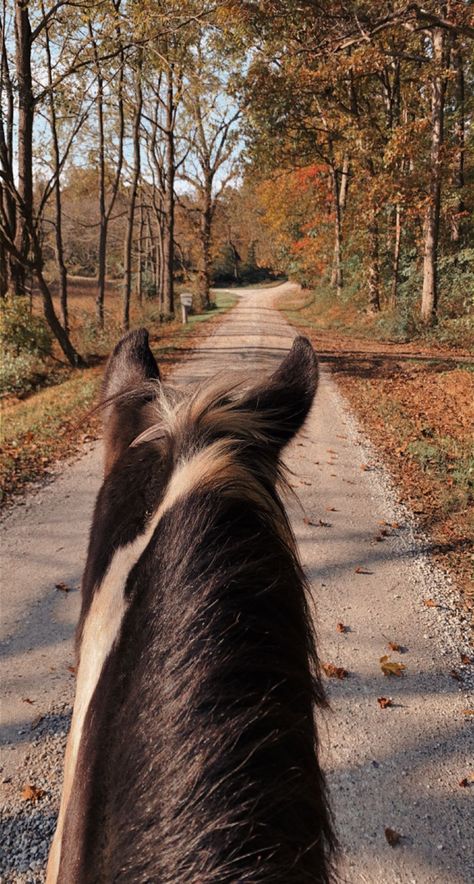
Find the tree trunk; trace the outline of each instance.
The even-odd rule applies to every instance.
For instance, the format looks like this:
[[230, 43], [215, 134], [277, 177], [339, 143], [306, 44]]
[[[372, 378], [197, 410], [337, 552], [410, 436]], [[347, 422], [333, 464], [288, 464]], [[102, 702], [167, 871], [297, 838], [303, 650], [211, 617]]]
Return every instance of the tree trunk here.
[[399, 271], [401, 248], [401, 210], [400, 205], [398, 202], [395, 207], [394, 240], [393, 250], [392, 279], [392, 284], [390, 297], [390, 301], [392, 308], [395, 308], [398, 297]]
[[[14, 173], [13, 169], [14, 157], [13, 145], [14, 131], [14, 91], [10, 71], [4, 25], [5, 14], [3, 14], [0, 27], [2, 47], [1, 51], [0, 90], [3, 100], [2, 113], [0, 113], [0, 165], [4, 178], [4, 183], [0, 183], [0, 212], [6, 235], [11, 242], [15, 242], [17, 209], [14, 194]], [[2, 245], [2, 260], [1, 289], [4, 296], [8, 292], [12, 276], [11, 267], [15, 260], [4, 245]]]
[[368, 231], [368, 256], [369, 260], [368, 271], [368, 308], [370, 313], [376, 313], [380, 311], [380, 272], [379, 249], [379, 228], [376, 213], [372, 211]]
[[442, 156], [445, 84], [445, 79], [440, 70], [444, 60], [444, 33], [442, 29], [437, 28], [433, 30], [433, 59], [436, 66], [432, 82], [431, 115], [431, 139], [429, 196], [425, 213], [423, 232], [424, 239], [423, 287], [422, 291], [421, 314], [422, 321], [427, 324], [434, 323], [436, 319], [438, 300], [437, 272], [440, 216], [442, 173]]
[[205, 181], [202, 195], [202, 205], [200, 214], [199, 235], [201, 255], [198, 270], [198, 288], [199, 306], [201, 310], [209, 309], [210, 303], [211, 258], [211, 237], [212, 215], [212, 183], [209, 181]]
[[59, 321], [55, 311], [51, 292], [43, 274], [43, 259], [41, 247], [36, 231], [33, 227], [29, 232], [33, 254], [33, 264], [32, 269], [37, 279], [42, 298], [44, 316], [50, 328], [57, 340], [65, 356], [73, 367], [84, 367], [86, 363], [76, 350], [72, 344], [68, 334]]
[[142, 305], [143, 299], [143, 283], [144, 261], [143, 239], [145, 222], [144, 221], [143, 193], [140, 206], [139, 219], [139, 227], [136, 252], [136, 293], [139, 304]]
[[456, 119], [454, 136], [457, 152], [455, 178], [454, 183], [457, 193], [452, 220], [451, 233], [452, 242], [460, 243], [464, 236], [464, 214], [465, 210], [464, 197], [465, 174], [464, 169], [465, 139], [465, 85], [463, 60], [460, 48], [456, 46], [454, 53], [454, 63], [456, 74]]
[[[98, 270], [96, 302], [96, 317], [99, 327], [104, 328], [105, 314], [104, 310], [107, 263], [107, 251], [108, 225], [117, 196], [120, 183], [123, 161], [124, 126], [125, 126], [123, 95], [123, 84], [125, 59], [123, 50], [120, 26], [117, 25], [115, 32], [117, 42], [119, 46], [119, 57], [120, 61], [117, 91], [118, 99], [118, 125], [119, 139], [116, 169], [108, 207], [106, 201], [106, 167], [104, 109], [104, 81], [96, 42], [94, 38], [92, 24], [88, 23], [94, 54], [94, 64], [96, 72], [98, 88], [97, 93], [97, 115], [99, 140], [98, 151], [98, 163], [99, 175], [98, 186], [99, 208]], [[113, 0], [114, 6], [118, 14], [120, 8], [121, 0]]]
[[8, 258], [6, 250], [2, 243], [0, 243], [0, 298], [5, 298], [8, 292], [9, 280], [9, 275]]
[[[62, 325], [65, 330], [69, 332], [68, 315], [67, 282], [67, 271], [64, 258], [64, 251], [62, 229], [62, 211], [60, 178], [61, 166], [54, 92], [52, 87], [53, 83], [51, 51], [48, 25], [45, 30], [47, 64], [48, 72], [49, 99], [50, 123], [53, 153], [54, 188], [55, 208], [55, 249], [59, 280], [60, 308]], [[44, 4], [42, 2], [42, 12], [45, 16]]]
[[168, 72], [166, 100], [166, 120], [165, 124], [166, 156], [164, 205], [165, 216], [163, 282], [163, 309], [165, 314], [169, 316], [174, 313], [174, 217], [175, 201], [174, 190], [175, 168], [174, 115], [174, 70], [172, 64]]
[[342, 258], [341, 249], [342, 251], [342, 219], [340, 197], [340, 188], [336, 166], [331, 166], [331, 176], [333, 191], [334, 217], [334, 249], [333, 266], [331, 280], [331, 286], [336, 289], [338, 298], [342, 295], [343, 283]]
[[130, 303], [132, 283], [132, 254], [133, 232], [136, 202], [140, 172], [141, 157], [140, 150], [140, 125], [142, 108], [141, 63], [140, 61], [136, 74], [136, 106], [133, 124], [133, 152], [134, 156], [133, 175], [130, 192], [124, 251], [124, 278], [122, 324], [124, 332], [128, 330], [130, 325]]
[[[98, 262], [98, 273], [96, 303], [96, 318], [100, 328], [104, 328], [104, 313], [106, 269], [107, 225], [105, 191], [105, 146], [104, 123], [103, 92], [103, 78], [99, 72], [97, 78], [98, 85], [97, 104], [98, 126], [99, 141], [98, 162], [99, 179], [98, 183], [99, 219]], [[98, 63], [96, 67], [100, 70]]]
[[33, 181], [32, 177], [33, 161], [32, 141], [33, 137], [34, 105], [34, 98], [32, 89], [31, 58], [32, 33], [30, 24], [28, 3], [24, 0], [17, 0], [15, 11], [16, 70], [18, 94], [18, 193], [21, 204], [17, 216], [15, 247], [22, 259], [12, 261], [11, 267], [15, 294], [26, 295], [26, 275], [25, 271], [30, 245], [30, 239], [28, 231], [28, 220], [33, 220]]

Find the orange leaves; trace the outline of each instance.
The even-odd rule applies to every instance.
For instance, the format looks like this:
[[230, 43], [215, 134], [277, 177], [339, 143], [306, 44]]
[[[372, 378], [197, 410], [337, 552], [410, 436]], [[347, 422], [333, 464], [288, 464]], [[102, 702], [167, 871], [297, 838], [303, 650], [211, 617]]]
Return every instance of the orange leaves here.
[[381, 709], [385, 709], [393, 706], [392, 698], [380, 697], [377, 700], [377, 701]]
[[20, 794], [21, 799], [33, 803], [35, 803], [41, 799], [45, 794], [44, 790], [35, 786], [36, 785], [28, 784], [23, 787], [23, 788]]
[[423, 599], [423, 605], [427, 607], [439, 607], [438, 603], [433, 600], [434, 599], [429, 598], [427, 599]]
[[338, 622], [336, 626], [336, 631], [342, 634], [347, 633], [350, 629], [341, 622]]
[[342, 667], [339, 667], [332, 663], [323, 663], [322, 668], [325, 674], [329, 678], [335, 678], [341, 680], [347, 678], [349, 674], [347, 670]]

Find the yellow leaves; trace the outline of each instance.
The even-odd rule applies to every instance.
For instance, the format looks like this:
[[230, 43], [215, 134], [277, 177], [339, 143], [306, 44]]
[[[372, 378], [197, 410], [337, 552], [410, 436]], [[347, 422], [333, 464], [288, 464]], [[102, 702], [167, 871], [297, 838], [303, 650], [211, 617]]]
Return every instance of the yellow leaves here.
[[381, 669], [385, 677], [386, 676], [396, 676], [400, 677], [406, 668], [404, 664], [398, 662], [392, 661], [389, 655], [383, 655], [379, 660]]

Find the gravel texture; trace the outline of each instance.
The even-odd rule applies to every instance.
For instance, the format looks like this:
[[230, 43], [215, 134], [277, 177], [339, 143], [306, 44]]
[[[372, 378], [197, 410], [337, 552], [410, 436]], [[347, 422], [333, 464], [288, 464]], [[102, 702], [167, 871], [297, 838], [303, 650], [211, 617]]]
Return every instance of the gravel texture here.
[[[9, 786], [8, 796], [0, 809], [0, 881], [9, 884], [34, 884], [45, 880], [45, 866], [59, 808], [64, 754], [71, 715], [71, 706], [64, 704], [53, 709], [34, 726], [31, 743], [20, 767], [12, 777], [3, 777], [3, 786]], [[44, 792], [36, 801], [22, 799], [21, 794], [27, 784]]]
[[[429, 562], [429, 541], [419, 531], [411, 513], [397, 501], [396, 490], [327, 371], [323, 370], [317, 402], [303, 432], [288, 450], [287, 459], [300, 505], [290, 504], [292, 522], [311, 584], [321, 660], [345, 668], [349, 674], [344, 680], [326, 679], [332, 709], [320, 717], [321, 742], [341, 845], [340, 880], [353, 884], [469, 884], [474, 881], [473, 818], [474, 782], [463, 789], [459, 782], [472, 775], [474, 758], [473, 718], [464, 711], [473, 708], [474, 666], [462, 664], [461, 653], [472, 657], [467, 621], [457, 605], [456, 589], [447, 576]], [[93, 500], [100, 481], [100, 449], [94, 445], [82, 459], [8, 515], [0, 529], [4, 551], [3, 600], [2, 684], [6, 686], [2, 715], [3, 744], [0, 760], [3, 800], [0, 841], [0, 882], [41, 882], [59, 800], [60, 781], [74, 680], [67, 668], [72, 661], [72, 633], [78, 610], [80, 579]], [[226, 369], [268, 370], [279, 362], [295, 333], [271, 306], [281, 289], [244, 292], [239, 305], [173, 376], [181, 384]], [[384, 677], [379, 664], [384, 653], [407, 666], [402, 677]], [[20, 791], [28, 783], [45, 791], [36, 803], [22, 800]], [[385, 839], [386, 826], [401, 834], [399, 845], [392, 848]], [[382, 696], [392, 698], [392, 707], [382, 710], [376, 700]], [[388, 651], [388, 640], [401, 644], [403, 653]], [[67, 594], [54, 588], [60, 580], [72, 588]], [[337, 632], [337, 622], [348, 627], [344, 633]], [[380, 539], [381, 523], [386, 524], [386, 534]]]

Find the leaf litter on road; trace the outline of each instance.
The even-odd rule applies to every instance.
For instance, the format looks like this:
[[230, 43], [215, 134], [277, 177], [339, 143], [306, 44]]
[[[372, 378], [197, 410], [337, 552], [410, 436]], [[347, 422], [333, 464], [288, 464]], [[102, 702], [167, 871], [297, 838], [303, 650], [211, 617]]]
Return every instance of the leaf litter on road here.
[[389, 827], [385, 827], [384, 831], [386, 839], [389, 845], [393, 848], [400, 844], [401, 839], [402, 835], [395, 830]]
[[21, 791], [21, 795], [20, 796], [23, 800], [28, 801], [35, 803], [42, 798], [45, 794], [44, 790], [35, 786], [31, 784], [26, 784]]
[[392, 698], [382, 697], [378, 697], [377, 701], [381, 709], [383, 709], [388, 708], [393, 706], [393, 703]]
[[332, 663], [323, 663], [322, 668], [327, 677], [331, 678], [335, 678], [340, 680], [344, 679], [348, 677], [348, 671], [342, 667], [339, 667]]
[[397, 662], [391, 660], [389, 655], [383, 655], [380, 659], [380, 666], [384, 676], [396, 676], [400, 677], [406, 668], [405, 664]]

